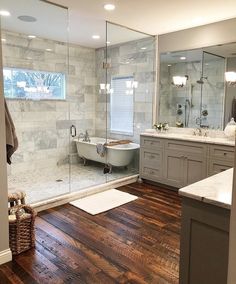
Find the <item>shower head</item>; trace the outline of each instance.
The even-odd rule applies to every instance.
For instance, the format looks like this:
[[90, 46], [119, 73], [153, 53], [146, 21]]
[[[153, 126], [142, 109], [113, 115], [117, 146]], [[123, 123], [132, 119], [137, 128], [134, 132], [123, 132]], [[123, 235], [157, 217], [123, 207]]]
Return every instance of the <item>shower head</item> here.
[[200, 77], [200, 79], [196, 81], [198, 84], [204, 84], [204, 80], [203, 79], [207, 80], [209, 78], [207, 77], [202, 77], [204, 76]]

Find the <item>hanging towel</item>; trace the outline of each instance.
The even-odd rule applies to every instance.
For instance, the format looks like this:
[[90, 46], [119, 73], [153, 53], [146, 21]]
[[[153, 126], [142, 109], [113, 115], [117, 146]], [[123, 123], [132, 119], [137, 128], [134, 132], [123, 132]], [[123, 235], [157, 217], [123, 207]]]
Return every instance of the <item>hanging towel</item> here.
[[104, 157], [106, 152], [106, 143], [102, 144], [103, 143], [98, 143], [96, 146], [97, 154], [101, 156], [102, 157]]
[[5, 108], [5, 120], [6, 138], [6, 145], [7, 159], [7, 163], [10, 164], [11, 164], [11, 157], [18, 147], [18, 141], [15, 130], [15, 127], [9, 111], [7, 104], [5, 99], [4, 98]]

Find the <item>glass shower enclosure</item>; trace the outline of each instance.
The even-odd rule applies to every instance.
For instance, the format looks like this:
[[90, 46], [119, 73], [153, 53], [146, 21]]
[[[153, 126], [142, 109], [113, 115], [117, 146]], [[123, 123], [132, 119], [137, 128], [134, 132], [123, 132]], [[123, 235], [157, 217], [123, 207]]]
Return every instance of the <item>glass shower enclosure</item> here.
[[[43, 1], [25, 0], [2, 0], [0, 6], [11, 13], [9, 17], [1, 17], [2, 39], [4, 94], [12, 117], [14, 122], [19, 143], [19, 147], [12, 158], [12, 164], [8, 166], [8, 187], [25, 190], [27, 195], [27, 202], [33, 203], [69, 193], [69, 173], [70, 167], [67, 161], [69, 150], [69, 104], [66, 90], [69, 84], [67, 80], [68, 70], [68, 10], [62, 6], [53, 5]], [[48, 24], [50, 18], [50, 26]]]
[[[27, 202], [33, 204], [46, 201], [58, 197], [68, 196], [72, 193], [88, 191], [99, 188], [111, 181], [117, 181], [138, 174], [139, 154], [139, 135], [145, 129], [151, 127], [155, 78], [155, 38], [151, 36], [117, 25], [104, 21], [104, 27], [100, 41], [95, 48], [91, 45], [83, 46], [79, 42], [73, 43], [69, 42], [68, 23], [68, 12], [67, 8], [44, 1], [26, 0], [2, 0], [0, 7], [10, 11], [11, 17], [1, 17], [4, 85], [4, 94], [14, 122], [19, 142], [19, 147], [12, 159], [12, 164], [8, 166], [8, 187], [26, 190]], [[47, 25], [50, 18], [51, 24]]]

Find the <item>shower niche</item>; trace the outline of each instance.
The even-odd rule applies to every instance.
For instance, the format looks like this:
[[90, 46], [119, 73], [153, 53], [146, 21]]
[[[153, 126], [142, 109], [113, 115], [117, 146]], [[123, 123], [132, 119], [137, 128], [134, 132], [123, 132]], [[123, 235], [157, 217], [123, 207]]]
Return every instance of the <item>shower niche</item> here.
[[230, 55], [226, 53], [227, 48], [224, 46], [217, 46], [203, 49], [199, 49], [176, 52], [168, 52], [160, 54], [160, 73], [159, 92], [160, 96], [159, 105], [159, 122], [168, 122], [170, 126], [177, 127], [204, 127], [218, 129], [223, 129], [225, 121], [231, 115], [229, 109], [226, 119], [225, 114], [226, 85], [224, 77], [227, 67], [227, 62], [231, 60]]

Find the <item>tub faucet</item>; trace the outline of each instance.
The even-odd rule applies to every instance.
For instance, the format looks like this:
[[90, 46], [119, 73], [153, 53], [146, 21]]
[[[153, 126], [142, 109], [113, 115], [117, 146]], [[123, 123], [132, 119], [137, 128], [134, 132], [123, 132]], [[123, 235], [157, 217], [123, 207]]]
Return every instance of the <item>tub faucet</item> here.
[[82, 141], [86, 142], [90, 142], [91, 141], [87, 130], [86, 130], [84, 135], [84, 133], [80, 133], [78, 136], [78, 140], [80, 138], [84, 138], [83, 139]]
[[198, 136], [202, 136], [202, 129], [200, 128], [196, 128], [193, 133], [193, 135]]
[[83, 141], [88, 142], [90, 142], [91, 141], [87, 130], [86, 129], [84, 136]]

